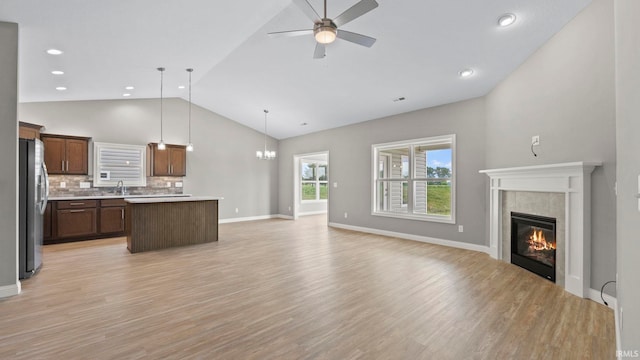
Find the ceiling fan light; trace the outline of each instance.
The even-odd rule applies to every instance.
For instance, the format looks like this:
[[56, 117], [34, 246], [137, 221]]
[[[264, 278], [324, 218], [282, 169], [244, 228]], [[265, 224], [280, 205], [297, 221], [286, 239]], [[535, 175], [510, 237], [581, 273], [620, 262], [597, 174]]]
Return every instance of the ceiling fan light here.
[[317, 42], [321, 44], [330, 44], [336, 40], [337, 32], [337, 26], [329, 19], [323, 19], [321, 22], [317, 22], [314, 27], [314, 36]]
[[329, 44], [335, 41], [336, 37], [336, 30], [329, 27], [322, 27], [324, 28], [320, 28], [320, 30], [315, 33], [315, 38], [318, 43], [325, 44]]

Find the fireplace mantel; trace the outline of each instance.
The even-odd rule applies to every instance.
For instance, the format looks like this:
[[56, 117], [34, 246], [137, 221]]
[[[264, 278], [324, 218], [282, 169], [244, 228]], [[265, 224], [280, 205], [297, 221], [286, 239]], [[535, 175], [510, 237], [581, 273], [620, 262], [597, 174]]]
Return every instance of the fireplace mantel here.
[[491, 256], [496, 259], [502, 259], [502, 206], [502, 191], [552, 192], [565, 194], [565, 216], [566, 220], [565, 237], [566, 241], [565, 262], [565, 290], [580, 297], [587, 298], [590, 285], [591, 238], [590, 240], [591, 210], [590, 196], [591, 192], [591, 173], [597, 166], [601, 166], [602, 162], [572, 162], [566, 163], [497, 169], [480, 170], [490, 177], [489, 193], [490, 197], [490, 229], [489, 234], [490, 242], [489, 251]]

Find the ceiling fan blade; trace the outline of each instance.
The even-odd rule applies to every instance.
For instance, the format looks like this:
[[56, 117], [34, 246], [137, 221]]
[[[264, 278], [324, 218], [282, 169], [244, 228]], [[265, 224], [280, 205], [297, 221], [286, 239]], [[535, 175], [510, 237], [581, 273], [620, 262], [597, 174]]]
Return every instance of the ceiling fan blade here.
[[323, 59], [326, 55], [326, 46], [320, 43], [316, 43], [316, 45], [313, 58], [316, 59]]
[[363, 46], [370, 47], [376, 42], [375, 38], [370, 37], [360, 34], [342, 30], [337, 30], [337, 37], [344, 40], [358, 44]]
[[307, 35], [313, 34], [313, 29], [307, 29], [303, 30], [296, 30], [286, 31], [274, 32], [268, 33], [269, 36], [274, 38], [281, 37], [291, 37]]
[[306, 16], [310, 18], [314, 23], [318, 22], [321, 18], [307, 0], [293, 0], [294, 3], [298, 6], [300, 10], [304, 12]]
[[374, 9], [378, 7], [379, 4], [374, 0], [362, 0], [346, 10], [341, 14], [336, 17], [333, 21], [335, 25], [339, 27], [357, 18]]

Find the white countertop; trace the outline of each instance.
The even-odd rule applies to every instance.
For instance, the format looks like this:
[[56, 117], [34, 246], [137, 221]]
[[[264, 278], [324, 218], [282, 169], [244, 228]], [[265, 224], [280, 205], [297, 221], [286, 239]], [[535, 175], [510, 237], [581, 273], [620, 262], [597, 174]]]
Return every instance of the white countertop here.
[[191, 196], [189, 197], [165, 197], [143, 198], [126, 198], [125, 201], [133, 204], [154, 203], [180, 202], [206, 201], [219, 200], [223, 200], [223, 197], [207, 196]]
[[129, 194], [124, 196], [115, 194], [113, 195], [104, 195], [82, 196], [65, 196], [49, 197], [49, 201], [72, 200], [89, 200], [112, 199], [116, 199], [123, 198], [127, 199], [136, 198], [157, 198], [180, 197], [191, 197], [191, 194], [158, 194], [136, 195]]

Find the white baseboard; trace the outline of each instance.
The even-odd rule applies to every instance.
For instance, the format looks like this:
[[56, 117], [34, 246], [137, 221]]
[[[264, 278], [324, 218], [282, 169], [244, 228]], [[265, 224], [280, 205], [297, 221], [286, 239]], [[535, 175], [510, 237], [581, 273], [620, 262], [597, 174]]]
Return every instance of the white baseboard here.
[[221, 224], [229, 223], [242, 222], [248, 221], [263, 220], [271, 219], [280, 217], [280, 215], [260, 215], [262, 216], [243, 217], [235, 218], [219, 219], [218, 223]]
[[8, 285], [4, 286], [0, 286], [0, 298], [3, 298], [11, 296], [18, 295], [21, 291], [21, 284], [19, 280], [16, 284]]
[[279, 214], [275, 216], [278, 218], [289, 220], [293, 220], [294, 218], [294, 217], [290, 215]]
[[329, 226], [343, 229], [356, 231], [404, 239], [439, 245], [475, 251], [489, 254], [489, 247], [485, 246], [460, 242], [429, 237], [383, 230], [336, 223], [330, 222]]
[[[600, 296], [600, 291], [595, 289], [588, 289], [588, 298], [591, 300], [601, 304], [605, 305], [602, 300]], [[607, 306], [615, 311], [617, 307], [617, 300], [616, 298], [605, 293], [603, 295], [605, 301], [609, 304], [605, 306]]]
[[306, 212], [302, 212], [298, 213], [299, 218], [300, 217], [305, 216], [317, 215], [322, 214], [327, 214], [327, 213], [326, 209], [325, 211], [320, 211]]

